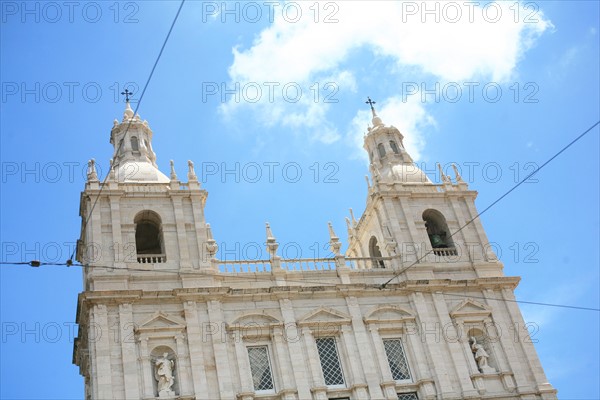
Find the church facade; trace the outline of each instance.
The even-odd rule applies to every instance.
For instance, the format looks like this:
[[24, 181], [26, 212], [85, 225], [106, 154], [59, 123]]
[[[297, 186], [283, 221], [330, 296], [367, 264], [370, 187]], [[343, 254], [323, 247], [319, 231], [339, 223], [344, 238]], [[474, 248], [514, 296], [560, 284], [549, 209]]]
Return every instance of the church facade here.
[[122, 121], [114, 121], [110, 140], [115, 149], [107, 182], [103, 188], [91, 160], [80, 207], [83, 222], [77, 253], [78, 261], [84, 264], [83, 291], [78, 297], [77, 320], [79, 331], [72, 358], [85, 380], [85, 399], [185, 399], [264, 400], [387, 399], [556, 399], [556, 390], [548, 383], [513, 294], [520, 278], [507, 276], [491, 248], [475, 207], [476, 191], [470, 190], [455, 168], [454, 180], [441, 173], [442, 183], [434, 184], [413, 162], [403, 145], [403, 136], [397, 128], [384, 124], [371, 104], [373, 126], [365, 136], [364, 146], [371, 160], [366, 207], [360, 219], [347, 218], [348, 246], [343, 254], [341, 241], [329, 224], [331, 258], [290, 260], [279, 257], [277, 238], [267, 223], [266, 240], [268, 260], [218, 260], [218, 247], [203, 213], [208, 193], [202, 189], [190, 161], [185, 182], [179, 179], [172, 162], [169, 177], [158, 170], [152, 144], [152, 130], [127, 104]]

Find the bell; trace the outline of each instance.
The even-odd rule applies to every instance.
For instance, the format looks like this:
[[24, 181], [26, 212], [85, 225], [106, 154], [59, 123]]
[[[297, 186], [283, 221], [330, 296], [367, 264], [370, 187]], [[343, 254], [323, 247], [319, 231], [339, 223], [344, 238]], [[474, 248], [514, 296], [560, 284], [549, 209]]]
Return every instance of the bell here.
[[445, 240], [443, 239], [441, 235], [437, 234], [431, 234], [433, 235], [429, 235], [431, 243], [433, 248], [443, 248], [447, 247]]

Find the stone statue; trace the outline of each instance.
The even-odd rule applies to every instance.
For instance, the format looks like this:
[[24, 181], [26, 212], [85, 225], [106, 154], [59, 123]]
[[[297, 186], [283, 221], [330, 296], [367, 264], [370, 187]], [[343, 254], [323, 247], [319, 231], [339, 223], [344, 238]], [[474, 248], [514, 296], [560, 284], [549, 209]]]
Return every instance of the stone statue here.
[[197, 177], [195, 173], [194, 167], [194, 163], [190, 160], [188, 160], [188, 179], [189, 181], [193, 181], [197, 180]]
[[475, 337], [470, 338], [471, 345], [471, 349], [474, 354], [474, 357], [476, 361], [478, 368], [481, 373], [493, 373], [496, 371], [491, 367], [488, 364], [489, 355], [481, 344], [478, 344]]
[[88, 181], [96, 181], [98, 180], [97, 171], [96, 173], [95, 159], [92, 159], [88, 161], [88, 165], [87, 174]]
[[155, 360], [155, 378], [158, 383], [157, 387], [158, 391], [158, 398], [175, 397], [175, 392], [171, 388], [174, 384], [175, 379], [173, 373], [174, 365], [174, 361], [168, 359], [168, 353], [163, 353], [163, 356]]

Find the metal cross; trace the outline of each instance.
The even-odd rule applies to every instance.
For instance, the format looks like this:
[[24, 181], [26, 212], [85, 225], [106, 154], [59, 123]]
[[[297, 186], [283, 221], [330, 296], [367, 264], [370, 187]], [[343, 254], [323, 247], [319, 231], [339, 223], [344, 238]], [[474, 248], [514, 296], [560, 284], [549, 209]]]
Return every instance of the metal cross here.
[[121, 94], [126, 96], [126, 102], [129, 102], [129, 98], [130, 94], [132, 97], [133, 93], [131, 92], [129, 92], [127, 88], [126, 88], [124, 92], [121, 92]]
[[377, 103], [376, 102], [371, 100], [369, 96], [368, 99], [365, 103], [370, 105], [370, 106], [372, 110], [374, 109], [373, 105]]

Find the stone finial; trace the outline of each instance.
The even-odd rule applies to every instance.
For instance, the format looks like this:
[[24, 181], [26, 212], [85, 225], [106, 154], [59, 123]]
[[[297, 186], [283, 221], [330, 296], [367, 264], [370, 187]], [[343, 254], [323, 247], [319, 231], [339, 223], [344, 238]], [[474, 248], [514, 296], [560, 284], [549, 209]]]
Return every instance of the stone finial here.
[[215, 240], [214, 240], [210, 224], [207, 223], [206, 225], [207, 239], [205, 245], [206, 243], [206, 248], [207, 252], [211, 259], [214, 258], [215, 255], [218, 250], [218, 246]]
[[87, 177], [88, 181], [98, 181], [98, 178], [95, 163], [95, 159], [92, 159], [88, 161]]
[[266, 226], [266, 232], [267, 238], [266, 243], [267, 249], [272, 258], [275, 258], [277, 249], [278, 249], [279, 244], [277, 243], [276, 239], [273, 234], [269, 223], [267, 221]]
[[191, 181], [197, 181], [197, 177], [195, 173], [194, 167], [194, 163], [190, 160], [188, 160], [188, 180]]
[[368, 189], [370, 190], [371, 189], [371, 185], [368, 175], [365, 175], [365, 179], [367, 184]]
[[177, 174], [176, 174], [174, 165], [174, 161], [172, 160], [170, 160], [170, 178], [173, 182], [174, 181], [178, 180]]
[[353, 209], [351, 208], [349, 208], [349, 212], [351, 217], [352, 225], [354, 227], [356, 227], [357, 223], [357, 219], [356, 221], [353, 211]]
[[462, 178], [456, 165], [453, 162], [452, 166], [455, 174], [456, 180], [458, 182], [464, 182]]
[[126, 106], [123, 117], [123, 121], [127, 120], [128, 119], [132, 119], [134, 115], [134, 113], [130, 105], [129, 101], [127, 101], [126, 104]]
[[440, 163], [436, 163], [440, 174], [441, 180], [446, 183], [451, 183], [451, 181], [449, 177], [444, 174], [442, 167]]
[[328, 222], [328, 226], [330, 238], [329, 245], [330, 243], [330, 248], [331, 250], [336, 256], [340, 254], [341, 244], [339, 240], [339, 238], [335, 233], [331, 222]]
[[348, 217], [345, 217], [345, 219], [347, 227], [347, 231], [349, 238], [352, 238], [354, 235], [354, 229], [350, 220]]
[[113, 123], [113, 127], [116, 127], [119, 123], [117, 119], [114, 119]]
[[109, 164], [109, 180], [115, 180], [115, 174], [116, 176], [115, 170], [114, 159], [110, 159]]

